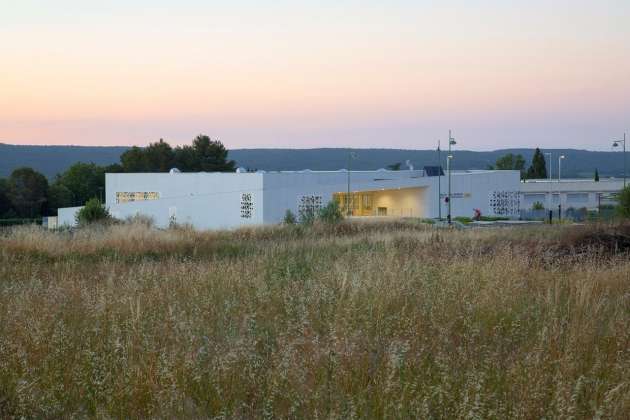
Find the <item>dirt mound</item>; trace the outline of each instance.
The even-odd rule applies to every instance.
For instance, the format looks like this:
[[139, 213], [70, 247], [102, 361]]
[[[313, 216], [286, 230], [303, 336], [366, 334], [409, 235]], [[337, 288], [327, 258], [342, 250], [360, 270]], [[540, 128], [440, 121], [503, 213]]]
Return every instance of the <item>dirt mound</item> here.
[[612, 225], [606, 224], [585, 226], [578, 229], [571, 229], [561, 236], [558, 246], [558, 248], [567, 251], [571, 251], [578, 254], [589, 251], [597, 251], [602, 254], [608, 254], [612, 255], [630, 252], [630, 223]]

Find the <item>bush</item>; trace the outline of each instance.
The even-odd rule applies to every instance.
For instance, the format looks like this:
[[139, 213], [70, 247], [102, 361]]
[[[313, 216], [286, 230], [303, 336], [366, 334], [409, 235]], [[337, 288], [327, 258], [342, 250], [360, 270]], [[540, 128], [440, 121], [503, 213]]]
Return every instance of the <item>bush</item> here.
[[287, 209], [284, 216], [283, 223], [287, 225], [293, 225], [297, 223], [297, 221], [296, 217], [293, 212], [289, 209]]
[[545, 209], [544, 204], [539, 201], [535, 201], [532, 206], [532, 210], [543, 210]]
[[75, 218], [78, 225], [83, 226], [99, 222], [106, 222], [111, 220], [111, 216], [107, 208], [96, 198], [92, 198], [86, 202], [85, 206], [78, 211]]
[[622, 189], [618, 197], [618, 205], [616, 211], [618, 215], [624, 218], [630, 218], [630, 185]]
[[298, 217], [299, 223], [306, 225], [311, 225], [315, 221], [317, 214], [315, 208], [311, 206], [304, 206], [304, 207], [300, 209], [298, 213]]
[[336, 224], [340, 222], [343, 218], [341, 210], [337, 201], [335, 200], [329, 202], [326, 206], [320, 209], [318, 213], [318, 220], [319, 220], [327, 224]]

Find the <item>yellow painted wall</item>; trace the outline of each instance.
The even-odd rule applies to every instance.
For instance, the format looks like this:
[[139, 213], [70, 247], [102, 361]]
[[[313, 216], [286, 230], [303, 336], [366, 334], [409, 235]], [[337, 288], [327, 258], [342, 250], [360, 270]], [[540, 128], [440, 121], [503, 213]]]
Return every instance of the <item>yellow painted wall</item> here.
[[374, 192], [374, 201], [375, 215], [379, 207], [383, 207], [387, 208], [387, 216], [393, 216], [416, 217], [425, 217], [425, 200], [426, 188], [409, 188], [403, 189], [377, 191]]

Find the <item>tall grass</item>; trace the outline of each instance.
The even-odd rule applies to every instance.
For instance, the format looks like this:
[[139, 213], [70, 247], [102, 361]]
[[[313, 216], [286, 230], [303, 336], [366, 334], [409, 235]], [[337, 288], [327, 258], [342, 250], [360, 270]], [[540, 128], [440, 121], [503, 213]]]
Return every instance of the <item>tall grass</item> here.
[[627, 418], [630, 408], [630, 264], [624, 240], [630, 236], [627, 226], [559, 227], [507, 230], [441, 231], [419, 224], [401, 222], [309, 227], [291, 226], [241, 230], [232, 232], [158, 231], [143, 225], [125, 225], [56, 234], [32, 227], [15, 228], [0, 235], [0, 417], [61, 417], [394, 418]]

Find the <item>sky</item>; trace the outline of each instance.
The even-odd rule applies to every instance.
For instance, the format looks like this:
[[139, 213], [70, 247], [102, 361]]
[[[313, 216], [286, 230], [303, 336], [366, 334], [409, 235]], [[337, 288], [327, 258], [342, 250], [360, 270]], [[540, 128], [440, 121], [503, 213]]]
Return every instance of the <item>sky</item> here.
[[254, 1], [150, 0], [0, 0], [0, 142], [18, 144], [144, 145], [162, 138], [173, 144], [187, 144], [200, 132], [219, 139], [229, 148], [276, 147], [371, 147], [427, 149], [447, 140], [449, 128], [463, 150], [487, 150], [514, 147], [566, 147], [608, 151], [612, 140], [630, 129], [630, 0], [431, 1], [419, 0]]

